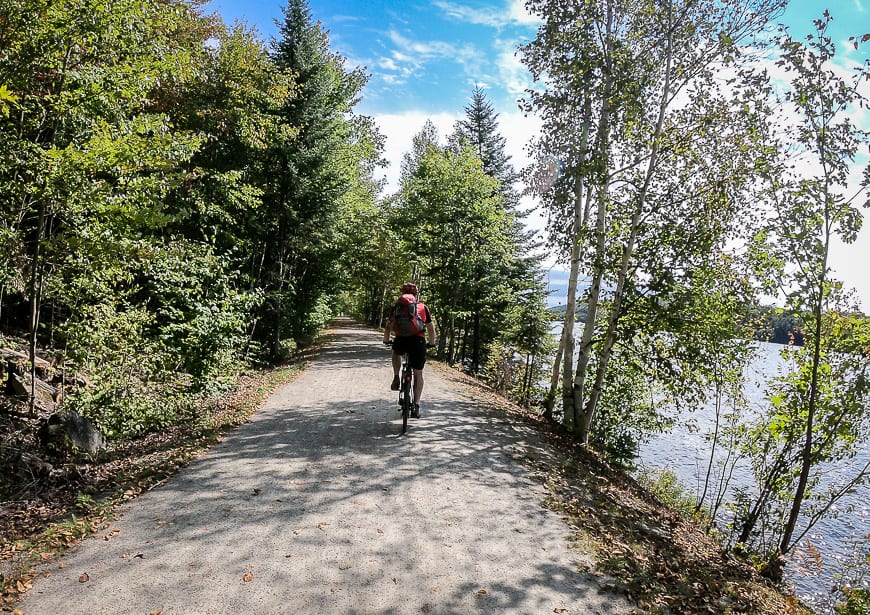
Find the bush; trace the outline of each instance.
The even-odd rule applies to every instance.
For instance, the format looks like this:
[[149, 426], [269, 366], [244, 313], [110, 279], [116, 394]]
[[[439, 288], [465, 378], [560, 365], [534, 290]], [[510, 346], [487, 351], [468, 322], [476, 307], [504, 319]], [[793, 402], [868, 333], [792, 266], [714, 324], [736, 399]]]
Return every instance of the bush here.
[[696, 506], [696, 501], [689, 491], [682, 486], [674, 473], [666, 469], [660, 470], [642, 470], [637, 477], [638, 482], [648, 491], [657, 497], [662, 503], [688, 517], [693, 516]]

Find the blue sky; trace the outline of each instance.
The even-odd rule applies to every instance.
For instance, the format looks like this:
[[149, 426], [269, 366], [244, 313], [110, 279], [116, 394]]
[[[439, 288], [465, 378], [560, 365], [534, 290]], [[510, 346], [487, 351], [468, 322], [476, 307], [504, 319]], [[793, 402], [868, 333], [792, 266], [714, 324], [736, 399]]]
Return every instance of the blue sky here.
[[[461, 111], [476, 84], [483, 84], [496, 108], [504, 112], [516, 110], [516, 101], [530, 80], [515, 55], [517, 45], [534, 37], [537, 22], [525, 11], [521, 0], [308, 0], [313, 15], [329, 31], [332, 48], [347, 58], [350, 66], [364, 66], [371, 77], [359, 110], [371, 115], [416, 111], [433, 113]], [[827, 3], [814, 0], [793, 0], [782, 18], [795, 34], [807, 31], [826, 7], [834, 16], [834, 31], [844, 38], [850, 27], [856, 27], [855, 35], [870, 31], [870, 14], [863, 4], [869, 0], [835, 0]], [[206, 7], [221, 15], [227, 24], [239, 18], [256, 27], [266, 41], [277, 34], [274, 19], [282, 19], [281, 9], [287, 2], [280, 0], [212, 0]]]
[[[401, 157], [410, 147], [411, 139], [430, 118], [444, 137], [451, 131], [454, 122], [461, 116], [476, 84], [482, 86], [499, 115], [501, 131], [515, 167], [520, 168], [529, 161], [524, 146], [537, 132], [538, 122], [519, 113], [517, 102], [532, 80], [515, 53], [518, 44], [533, 38], [538, 24], [524, 11], [523, 0], [308, 0], [312, 15], [329, 31], [331, 48], [346, 58], [348, 67], [364, 66], [370, 78], [357, 111], [374, 117], [387, 141], [385, 155], [391, 165], [384, 173], [388, 191], [396, 189]], [[812, 30], [812, 22], [827, 8], [834, 17], [831, 33], [845, 52], [847, 36], [870, 32], [870, 0], [792, 0], [781, 21], [789, 25], [792, 35], [798, 37]], [[274, 21], [283, 19], [282, 9], [287, 0], [211, 0], [204, 10], [218, 13], [227, 24], [242, 19], [267, 41], [278, 34]], [[859, 292], [865, 312], [870, 311], [870, 277], [865, 272], [870, 259], [870, 218], [856, 245], [836, 247], [834, 258], [836, 273]], [[867, 57], [869, 42], [853, 57], [856, 61]], [[533, 215], [529, 218], [530, 225], [543, 227], [543, 220]]]

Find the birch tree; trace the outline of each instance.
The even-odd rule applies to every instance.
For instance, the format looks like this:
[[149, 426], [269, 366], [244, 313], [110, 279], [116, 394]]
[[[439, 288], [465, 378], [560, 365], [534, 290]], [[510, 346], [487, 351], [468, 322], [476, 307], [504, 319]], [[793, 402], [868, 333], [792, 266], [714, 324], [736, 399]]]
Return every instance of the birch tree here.
[[[565, 4], [541, 0], [527, 2], [528, 8], [546, 18], [537, 38], [522, 51], [535, 77], [545, 81], [543, 92], [530, 91], [527, 109], [541, 112], [544, 122], [543, 145], [562, 154], [562, 177], [551, 203], [551, 228], [560, 237], [570, 265], [562, 387], [565, 422], [585, 444], [589, 441], [614, 352], [621, 352], [636, 330], [653, 331], [649, 325], [638, 327], [632, 313], [655, 319], [655, 311], [672, 311], [679, 305], [665, 296], [649, 301], [658, 276], [658, 294], [679, 290], [684, 297], [710, 289], [692, 288], [692, 271], [704, 266], [697, 255], [721, 250], [740, 202], [733, 197], [752, 166], [748, 136], [741, 135], [740, 116], [717, 87], [715, 70], [740, 59], [739, 50], [784, 4], [778, 1], [730, 2], [625, 2], [614, 0]], [[575, 370], [572, 319], [580, 270], [589, 274], [588, 311]], [[662, 248], [664, 239], [690, 236], [689, 229], [703, 234], [690, 250], [667, 249], [668, 263], [649, 258]], [[724, 144], [738, 162], [719, 169], [692, 155], [693, 150], [713, 151]], [[698, 171], [704, 182], [681, 186], [669, 181], [675, 164]], [[725, 223], [708, 226], [693, 224], [695, 210], [722, 212]], [[662, 266], [682, 274], [680, 281], [663, 287], [668, 277]], [[710, 114], [699, 101], [703, 99], [722, 113]], [[710, 122], [730, 122], [712, 131]], [[569, 203], [570, 224], [566, 224], [565, 206]], [[581, 117], [579, 127], [567, 125]]]
[[[789, 311], [804, 322], [804, 346], [785, 353], [792, 368], [770, 384], [770, 406], [762, 421], [750, 428], [745, 442], [760, 489], [743, 507], [738, 542], [766, 556], [766, 570], [772, 578], [782, 575], [783, 555], [789, 552], [844, 494], [870, 478], [868, 462], [859, 462], [834, 481], [823, 480], [826, 467], [850, 468], [849, 462], [870, 438], [870, 418], [866, 410], [870, 402], [870, 331], [840, 282], [834, 279], [830, 261], [832, 244], [837, 239], [847, 244], [854, 242], [863, 220], [861, 209], [869, 207], [870, 164], [858, 173], [855, 162], [868, 140], [868, 132], [855, 125], [851, 115], [855, 109], [866, 108], [868, 101], [861, 91], [870, 79], [870, 59], [846, 71], [835, 65], [836, 45], [827, 31], [832, 17], [827, 11], [815, 23], [816, 31], [802, 42], [782, 31], [776, 41], [781, 54], [777, 64], [789, 81], [780, 99], [776, 118], [797, 118], [793, 124], [775, 123], [776, 156], [762, 174], [769, 212], [768, 222], [758, 236], [758, 252], [765, 262], [779, 264], [767, 290], [782, 293]], [[859, 38], [852, 38], [856, 49], [860, 46]]]

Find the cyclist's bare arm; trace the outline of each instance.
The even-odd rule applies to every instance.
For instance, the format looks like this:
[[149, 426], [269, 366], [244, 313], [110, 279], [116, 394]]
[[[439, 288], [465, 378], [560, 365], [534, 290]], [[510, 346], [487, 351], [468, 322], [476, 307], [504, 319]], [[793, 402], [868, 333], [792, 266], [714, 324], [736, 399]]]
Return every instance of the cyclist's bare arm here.
[[383, 344], [389, 344], [390, 340], [390, 333], [392, 330], [392, 318], [389, 318], [385, 324], [384, 333]]

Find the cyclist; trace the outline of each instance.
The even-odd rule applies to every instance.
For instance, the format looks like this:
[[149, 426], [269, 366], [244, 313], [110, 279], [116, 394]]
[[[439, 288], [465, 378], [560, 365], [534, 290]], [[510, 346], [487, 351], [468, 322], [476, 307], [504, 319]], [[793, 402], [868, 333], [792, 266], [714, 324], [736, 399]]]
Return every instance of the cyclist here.
[[[414, 372], [414, 405], [411, 416], [418, 419], [420, 414], [419, 408], [424, 384], [423, 371], [426, 359], [426, 336], [428, 335], [429, 345], [433, 347], [436, 343], [436, 334], [430, 311], [426, 305], [418, 300], [419, 291], [416, 285], [412, 283], [406, 283], [401, 287], [400, 300], [396, 302], [390, 312], [384, 332], [384, 343], [389, 344], [391, 332], [396, 334], [392, 346], [392, 364], [394, 376], [391, 386], [391, 390], [398, 390], [400, 382], [399, 373], [401, 365], [401, 355], [407, 351], [409, 358], [409, 362]], [[401, 296], [413, 295], [414, 303], [423, 326], [416, 332], [410, 335], [399, 335], [397, 324], [398, 311], [400, 307]]]

